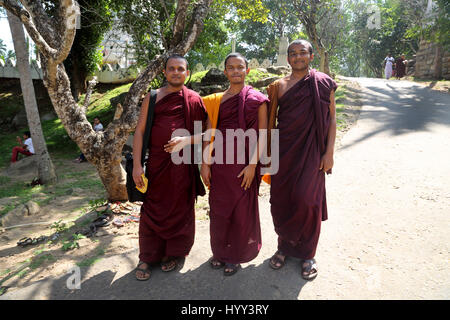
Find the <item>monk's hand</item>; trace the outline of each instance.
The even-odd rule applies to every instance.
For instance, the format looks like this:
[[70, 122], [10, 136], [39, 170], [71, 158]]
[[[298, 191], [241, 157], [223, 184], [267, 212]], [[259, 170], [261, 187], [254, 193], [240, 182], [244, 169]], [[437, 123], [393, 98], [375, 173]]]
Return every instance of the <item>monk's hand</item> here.
[[135, 166], [133, 169], [133, 179], [137, 187], [142, 188], [144, 187], [144, 182], [141, 175], [144, 173], [142, 166]]
[[325, 153], [321, 158], [319, 170], [324, 172], [325, 173], [331, 169], [332, 169], [333, 165], [334, 165], [333, 154], [329, 153]]
[[164, 150], [167, 152], [171, 153], [178, 152], [184, 148], [185, 146], [190, 144], [191, 137], [184, 137], [174, 137], [165, 145], [164, 146]]
[[200, 173], [202, 179], [205, 185], [209, 188], [210, 186], [211, 173], [210, 166], [206, 164], [202, 164], [201, 166]]
[[253, 180], [254, 179], [256, 166], [254, 165], [248, 165], [239, 173], [238, 178], [243, 177], [241, 185], [244, 189], [245, 190], [249, 189]]

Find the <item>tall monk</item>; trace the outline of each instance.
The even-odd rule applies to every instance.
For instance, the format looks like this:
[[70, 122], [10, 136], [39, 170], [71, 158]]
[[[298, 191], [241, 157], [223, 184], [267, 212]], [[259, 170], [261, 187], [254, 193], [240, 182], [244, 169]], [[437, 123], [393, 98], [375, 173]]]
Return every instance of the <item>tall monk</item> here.
[[[241, 263], [249, 262], [257, 256], [261, 247], [261, 235], [258, 204], [258, 193], [261, 176], [258, 161], [265, 145], [264, 135], [258, 136], [259, 129], [267, 129], [267, 97], [250, 86], [245, 86], [245, 78], [249, 71], [247, 59], [238, 53], [231, 53], [225, 60], [225, 68], [224, 72], [230, 82], [230, 86], [221, 96], [217, 120], [212, 122], [213, 111], [208, 106], [209, 96], [204, 98], [209, 117], [207, 123], [207, 127], [216, 129], [213, 152], [214, 160], [212, 164], [202, 163], [201, 170], [201, 175], [204, 182], [210, 189], [209, 197], [210, 211], [210, 238], [213, 255], [210, 262], [212, 268], [217, 269], [224, 267], [224, 275], [229, 276], [237, 273]], [[239, 128], [249, 135], [254, 134], [253, 144], [243, 137], [234, 138], [229, 132], [237, 133]], [[242, 151], [246, 152], [245, 157], [239, 161]], [[223, 161], [217, 158], [219, 153], [223, 154]], [[207, 152], [208, 143], [204, 143], [205, 149], [204, 156]], [[219, 133], [223, 135], [223, 139], [216, 139]]]
[[[303, 40], [296, 40], [288, 46], [288, 61], [292, 68], [291, 74], [271, 84], [267, 89], [270, 101], [268, 129], [279, 128], [279, 172], [271, 177], [271, 211], [276, 232], [278, 236], [278, 250], [270, 260], [270, 265], [274, 270], [283, 267], [287, 255], [301, 259], [302, 277], [307, 280], [315, 279], [318, 270], [314, 258], [319, 238], [321, 222], [327, 220], [327, 209], [325, 191], [325, 173], [330, 174], [333, 166], [333, 157], [336, 132], [336, 123], [334, 93], [337, 87], [335, 81], [325, 74], [308, 67], [314, 57], [311, 44]], [[274, 124], [278, 119], [278, 126]]]
[[[141, 216], [139, 228], [139, 263], [136, 269], [136, 279], [141, 280], [147, 280], [150, 276], [150, 264], [161, 262], [162, 271], [168, 272], [175, 269], [179, 261], [189, 253], [194, 241], [195, 221], [194, 205], [197, 195], [204, 195], [205, 191], [201, 182], [197, 165], [184, 163], [177, 165], [172, 162], [171, 153], [175, 149], [179, 149], [194, 142], [194, 136], [172, 138], [172, 133], [177, 129], [186, 129], [193, 135], [194, 121], [201, 121], [205, 124], [207, 113], [200, 96], [195, 92], [186, 88], [184, 82], [189, 74], [187, 61], [183, 56], [173, 55], [167, 59], [163, 72], [167, 80], [167, 85], [158, 89], [148, 150], [149, 156], [146, 165], [146, 176], [148, 180], [148, 188], [145, 199], [141, 208]], [[150, 94], [147, 94], [142, 104], [141, 111], [133, 140], [133, 179], [138, 187], [142, 187], [144, 183], [140, 175], [144, 172], [140, 162], [143, 137], [145, 132]]]

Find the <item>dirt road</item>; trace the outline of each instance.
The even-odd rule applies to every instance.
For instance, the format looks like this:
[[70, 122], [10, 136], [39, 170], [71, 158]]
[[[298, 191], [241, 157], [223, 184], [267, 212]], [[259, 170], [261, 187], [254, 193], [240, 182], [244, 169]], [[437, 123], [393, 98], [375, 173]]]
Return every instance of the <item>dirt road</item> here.
[[263, 246], [258, 257], [232, 277], [224, 277], [221, 272], [210, 268], [207, 262], [211, 255], [209, 243], [209, 221], [197, 220], [195, 245], [181, 270], [167, 274], [155, 269], [149, 282], [135, 281], [133, 270], [137, 262], [137, 240], [134, 250], [102, 260], [90, 267], [81, 267], [81, 289], [69, 290], [66, 285], [69, 275], [41, 280], [25, 288], [7, 292], [1, 299], [238, 299], [450, 299], [450, 215], [450, 95], [434, 91], [411, 82], [360, 78], [351, 80], [359, 82], [364, 89], [364, 103], [358, 123], [344, 136], [341, 147], [336, 153], [333, 174], [327, 178], [327, 195], [330, 219], [322, 224], [322, 232], [316, 257], [320, 274], [312, 283], [301, 280], [299, 260], [289, 258], [286, 267], [276, 272], [268, 267], [268, 260], [276, 249], [276, 236], [273, 230], [268, 194], [260, 198], [260, 211], [263, 236]]

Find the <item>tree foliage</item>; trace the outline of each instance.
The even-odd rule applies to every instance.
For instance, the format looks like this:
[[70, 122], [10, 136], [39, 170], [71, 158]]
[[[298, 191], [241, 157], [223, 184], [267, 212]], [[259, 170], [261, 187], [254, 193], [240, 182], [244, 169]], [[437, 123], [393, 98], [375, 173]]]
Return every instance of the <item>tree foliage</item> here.
[[239, 19], [236, 28], [238, 30], [238, 49], [250, 59], [255, 58], [261, 61], [267, 59], [274, 61], [278, 51], [280, 36], [289, 36], [291, 41], [298, 34], [300, 25], [297, 18], [292, 13], [293, 8], [291, 2], [287, 1], [275, 1], [265, 0], [261, 3], [269, 10], [266, 22]]

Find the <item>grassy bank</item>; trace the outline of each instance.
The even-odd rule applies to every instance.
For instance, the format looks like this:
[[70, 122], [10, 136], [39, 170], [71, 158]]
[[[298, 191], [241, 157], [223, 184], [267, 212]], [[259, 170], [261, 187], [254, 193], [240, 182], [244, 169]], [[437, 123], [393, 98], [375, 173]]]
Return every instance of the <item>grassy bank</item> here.
[[[122, 101], [125, 93], [129, 90], [131, 83], [119, 86], [103, 85], [99, 85], [93, 93], [91, 99], [87, 112], [87, 119], [92, 122], [95, 117], [99, 117], [105, 126], [112, 120], [117, 102]], [[63, 158], [75, 158], [78, 151], [77, 145], [71, 140], [62, 124], [60, 119], [46, 120], [41, 123], [48, 149], [52, 157]], [[12, 148], [17, 145], [16, 136], [22, 137], [23, 132], [27, 129], [21, 129], [0, 135], [0, 167], [4, 167], [8, 165], [10, 160]], [[11, 97], [11, 93], [0, 94], [0, 102], [3, 106], [5, 99], [17, 102], [17, 98]], [[84, 95], [82, 95], [79, 104], [82, 105], [84, 101]], [[4, 112], [12, 112], [11, 110], [7, 111], [4, 107]]]

